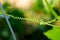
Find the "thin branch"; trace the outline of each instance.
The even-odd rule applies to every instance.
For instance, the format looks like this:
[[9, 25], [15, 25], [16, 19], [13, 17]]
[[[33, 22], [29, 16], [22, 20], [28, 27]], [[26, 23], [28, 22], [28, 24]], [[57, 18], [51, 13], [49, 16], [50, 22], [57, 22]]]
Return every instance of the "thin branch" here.
[[8, 25], [9, 28], [11, 32], [14, 39], [15, 40], [17, 40], [13, 30], [9, 21], [6, 15], [4, 15], [5, 13], [4, 9], [3, 8], [1, 3], [0, 2], [0, 7], [3, 13], [2, 13], [4, 16]]

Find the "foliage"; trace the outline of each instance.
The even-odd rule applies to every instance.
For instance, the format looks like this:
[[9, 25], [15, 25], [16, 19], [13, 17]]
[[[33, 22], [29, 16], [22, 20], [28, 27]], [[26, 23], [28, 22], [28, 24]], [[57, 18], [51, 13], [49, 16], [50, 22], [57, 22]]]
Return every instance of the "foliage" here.
[[[56, 21], [60, 21], [60, 17], [58, 14], [55, 10], [54, 6], [53, 7], [51, 6], [52, 4], [49, 4], [47, 0], [37, 0], [36, 3], [33, 5], [33, 7], [28, 11], [39, 12], [40, 10], [44, 10], [42, 12], [44, 12], [44, 14], [45, 16], [44, 17], [46, 16], [46, 20], [48, 19], [48, 21], [44, 21], [44, 19], [42, 19], [42, 17], [40, 19], [34, 18], [32, 17], [32, 18], [26, 17], [24, 15], [25, 12], [23, 10], [17, 9], [15, 7], [14, 8], [12, 7], [12, 8], [9, 8], [10, 5], [7, 3], [2, 6], [4, 7], [5, 10], [5, 15], [8, 16], [11, 18], [9, 20], [15, 33], [16, 33], [18, 40], [20, 39], [19, 37], [24, 37], [25, 35], [30, 35], [28, 34], [28, 30], [31, 36], [33, 36], [34, 35], [34, 31], [36, 31], [36, 30], [41, 30], [35, 33], [37, 33], [37, 35], [35, 35], [37, 39], [38, 32], [40, 33], [40, 35], [42, 35], [42, 36], [40, 36], [40, 39], [42, 37], [42, 39], [41, 40], [45, 40], [45, 38], [43, 39], [43, 36], [44, 34], [48, 36], [48, 38], [46, 37], [47, 39], [46, 40], [48, 40], [48, 38], [53, 40], [60, 40], [60, 38], [59, 37], [60, 37], [60, 35], [59, 34], [60, 32], [59, 31], [60, 28], [57, 28], [57, 27], [60, 27], [60, 25], [55, 25], [54, 22], [56, 22]], [[7, 31], [6, 32], [3, 30], [1, 33], [3, 37], [5, 37], [7, 33], [8, 35], [9, 31]], [[33, 22], [38, 26], [36, 28], [32, 26], [34, 25]], [[31, 23], [29, 24], [29, 23], [27, 23], [27, 21], [32, 22], [32, 24]], [[10, 39], [12, 38], [10, 36], [11, 34], [10, 33], [8, 37], [10, 37]], [[6, 30], [9, 30], [6, 25], [6, 27], [7, 29]], [[30, 31], [31, 32], [32, 29], [32, 35], [31, 35]], [[34, 39], [35, 37], [33, 37], [33, 40], [36, 40], [36, 39]], [[35, 14], [35, 13], [32, 13]], [[52, 1], [52, 2], [54, 2]], [[40, 13], [41, 14], [41, 12]], [[47, 17], [49, 17], [47, 18]], [[50, 30], [50, 29], [52, 29]], [[45, 33], [43, 34], [43, 33]], [[50, 34], [50, 33], [52, 33]], [[57, 33], [55, 34], [55, 33]], [[56, 35], [56, 34], [58, 34]], [[55, 37], [55, 36], [57, 36]], [[45, 3], [45, 4], [44, 4]], [[37, 13], [38, 14], [38, 13]], [[45, 15], [46, 14], [46, 15]], [[43, 15], [42, 15], [43, 16]], [[47, 16], [48, 15], [48, 16]], [[56, 28], [55, 27], [56, 27]], [[4, 33], [4, 34], [3, 34]], [[54, 35], [55, 35], [55, 36]], [[44, 36], [45, 37], [45, 36]], [[59, 37], [58, 36], [59, 36]], [[32, 39], [32, 38], [31, 38]], [[39, 38], [38, 38], [39, 39]], [[55, 39], [56, 38], [56, 39]], [[13, 40], [13, 39], [12, 40]]]

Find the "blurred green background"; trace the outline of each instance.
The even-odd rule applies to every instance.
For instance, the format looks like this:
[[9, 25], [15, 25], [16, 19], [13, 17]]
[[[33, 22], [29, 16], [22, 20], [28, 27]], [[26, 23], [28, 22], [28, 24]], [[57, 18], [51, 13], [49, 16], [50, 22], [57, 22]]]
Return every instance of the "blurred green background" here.
[[[46, 25], [41, 25], [36, 22], [25, 20], [13, 19], [15, 18], [10, 17], [9, 19], [9, 23], [10, 22], [15, 34], [17, 38], [17, 40], [60, 40], [60, 24], [60, 20], [54, 21], [56, 22], [50, 23], [58, 26], [59, 26], [59, 27]], [[0, 0], [0, 2], [1, 2], [6, 13], [6, 14], [13, 15], [15, 17], [21, 17], [26, 18], [24, 17], [31, 18], [35, 18], [40, 20], [41, 19], [46, 22], [49, 21], [53, 20], [55, 18], [53, 14], [51, 12], [47, 5], [45, 4], [44, 0]], [[5, 18], [3, 18], [2, 11], [0, 7], [0, 40], [14, 40], [11, 33], [9, 28], [6, 22]], [[60, 16], [60, 8], [59, 3], [60, 5], [60, 0], [47, 0], [49, 4], [50, 4], [52, 8], [57, 14], [58, 15]]]

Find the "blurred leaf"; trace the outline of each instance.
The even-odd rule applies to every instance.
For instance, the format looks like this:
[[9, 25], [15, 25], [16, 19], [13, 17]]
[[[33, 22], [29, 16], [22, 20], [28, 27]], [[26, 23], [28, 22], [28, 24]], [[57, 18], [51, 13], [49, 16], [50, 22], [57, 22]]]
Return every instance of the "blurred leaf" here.
[[41, 9], [43, 9], [43, 7], [42, 0], [36, 0], [36, 2], [33, 7], [32, 9], [35, 11], [37, 11]]
[[53, 27], [53, 29], [48, 31], [44, 33], [47, 37], [53, 40], [60, 40], [60, 27]]

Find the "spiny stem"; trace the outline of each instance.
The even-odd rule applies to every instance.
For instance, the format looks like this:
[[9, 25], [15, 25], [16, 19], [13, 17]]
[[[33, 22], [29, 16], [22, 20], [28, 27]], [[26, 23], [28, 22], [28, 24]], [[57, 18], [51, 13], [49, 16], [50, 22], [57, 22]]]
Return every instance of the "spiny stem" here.
[[56, 19], [53, 19], [53, 20], [46, 22], [48, 23], [52, 23], [56, 21]]
[[51, 23], [55, 21], [56, 21], [56, 19], [50, 20], [52, 21], [44, 22], [41, 18], [40, 20], [35, 18], [29, 18], [17, 17], [12, 16], [14, 15], [4, 14], [7, 16], [11, 17], [15, 19], [23, 20], [35, 22], [41, 25], [45, 25], [54, 26], [58, 27], [58, 26], [50, 24]]

